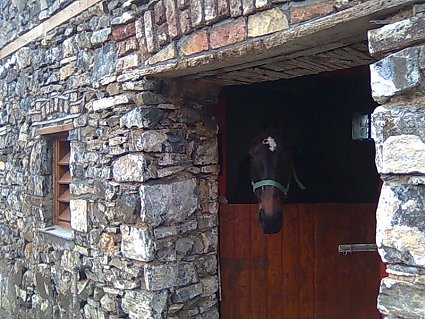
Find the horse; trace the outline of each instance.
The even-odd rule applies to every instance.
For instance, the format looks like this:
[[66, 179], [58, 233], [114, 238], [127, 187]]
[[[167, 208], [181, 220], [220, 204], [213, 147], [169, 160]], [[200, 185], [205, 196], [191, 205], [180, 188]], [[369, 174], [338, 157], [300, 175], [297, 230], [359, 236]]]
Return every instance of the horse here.
[[257, 199], [259, 206], [259, 220], [264, 234], [275, 234], [281, 232], [283, 221], [283, 206], [287, 199], [290, 184], [293, 177], [301, 189], [306, 189], [299, 180], [295, 171], [294, 164], [294, 148], [290, 142], [282, 137], [280, 133], [264, 132], [254, 138], [249, 152], [250, 164], [249, 170], [251, 179], [252, 189]]

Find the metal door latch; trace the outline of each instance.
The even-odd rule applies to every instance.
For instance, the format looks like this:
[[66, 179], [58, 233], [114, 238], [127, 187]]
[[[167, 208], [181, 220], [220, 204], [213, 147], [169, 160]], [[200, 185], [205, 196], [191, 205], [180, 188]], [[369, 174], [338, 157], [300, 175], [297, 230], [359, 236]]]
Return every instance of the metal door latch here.
[[338, 252], [343, 254], [346, 255], [350, 253], [359, 252], [373, 252], [378, 250], [376, 244], [346, 244], [342, 245], [338, 245]]

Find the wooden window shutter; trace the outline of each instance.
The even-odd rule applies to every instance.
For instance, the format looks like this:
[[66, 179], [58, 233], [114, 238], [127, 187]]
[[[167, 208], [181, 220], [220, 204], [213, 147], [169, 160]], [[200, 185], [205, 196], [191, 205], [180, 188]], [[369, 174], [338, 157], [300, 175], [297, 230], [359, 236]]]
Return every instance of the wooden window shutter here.
[[55, 224], [65, 228], [71, 228], [71, 219], [70, 202], [71, 198], [70, 189], [71, 180], [70, 169], [70, 143], [67, 139], [67, 134], [65, 135], [60, 135], [54, 139], [54, 156], [55, 154], [54, 163], [54, 203], [55, 213], [54, 220]]

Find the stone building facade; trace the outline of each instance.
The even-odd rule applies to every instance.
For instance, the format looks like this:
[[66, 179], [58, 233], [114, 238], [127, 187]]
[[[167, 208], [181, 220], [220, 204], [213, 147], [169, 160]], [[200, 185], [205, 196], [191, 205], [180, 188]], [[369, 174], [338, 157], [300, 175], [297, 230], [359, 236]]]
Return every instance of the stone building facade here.
[[[0, 318], [219, 318], [218, 199], [218, 128], [214, 111], [221, 86], [267, 81], [371, 64], [371, 85], [374, 97], [380, 104], [372, 118], [377, 152], [376, 163], [384, 182], [377, 214], [377, 242], [382, 259], [387, 263], [388, 277], [382, 280], [378, 301], [378, 309], [389, 318], [425, 318], [425, 210], [424, 206], [425, 142], [424, 79], [425, 59], [424, 8], [420, 1], [388, 0], [291, 1], [287, 0], [182, 0], [124, 1], [120, 0], [42, 1], [0, 0], [0, 25]], [[65, 133], [70, 149], [70, 230], [55, 226], [55, 164], [58, 160], [52, 141], [59, 132]]]

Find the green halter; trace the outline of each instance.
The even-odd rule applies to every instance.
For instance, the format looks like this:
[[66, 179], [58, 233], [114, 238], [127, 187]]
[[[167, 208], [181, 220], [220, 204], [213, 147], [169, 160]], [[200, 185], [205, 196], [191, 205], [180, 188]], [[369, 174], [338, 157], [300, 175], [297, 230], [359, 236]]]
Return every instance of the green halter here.
[[263, 180], [256, 182], [252, 182], [253, 191], [255, 192], [256, 190], [257, 189], [264, 186], [271, 186], [276, 188], [283, 192], [283, 193], [286, 198], [289, 188], [289, 182], [288, 185], [286, 187], [284, 186], [280, 183], [274, 180], [268, 179], [264, 180]]

